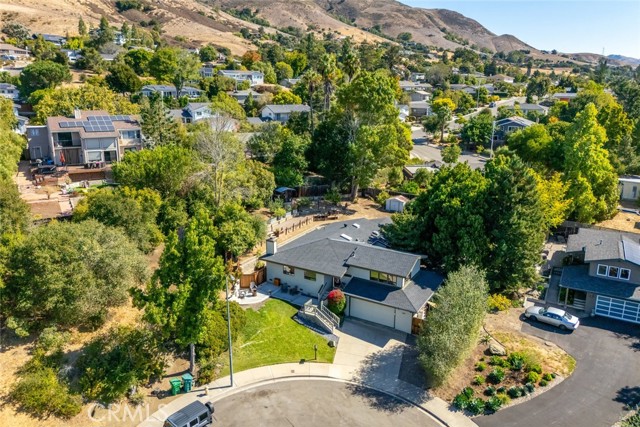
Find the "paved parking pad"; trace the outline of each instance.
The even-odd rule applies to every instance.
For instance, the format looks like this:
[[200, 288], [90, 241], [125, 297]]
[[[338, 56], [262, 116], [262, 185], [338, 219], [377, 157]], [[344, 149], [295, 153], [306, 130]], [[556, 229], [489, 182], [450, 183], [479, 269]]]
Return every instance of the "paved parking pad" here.
[[324, 380], [294, 380], [273, 383], [234, 394], [215, 403], [215, 419], [217, 425], [242, 427], [250, 426], [279, 427], [283, 426], [320, 427], [335, 426], [398, 427], [434, 427], [442, 425], [418, 407], [372, 389], [343, 382]]

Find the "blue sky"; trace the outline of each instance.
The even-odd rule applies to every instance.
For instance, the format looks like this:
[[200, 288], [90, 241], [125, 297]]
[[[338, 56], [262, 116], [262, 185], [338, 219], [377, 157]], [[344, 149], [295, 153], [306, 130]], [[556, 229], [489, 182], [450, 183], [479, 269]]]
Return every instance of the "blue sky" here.
[[425, 8], [440, 8], [453, 10], [476, 20], [495, 34], [511, 34], [538, 49], [575, 53], [580, 52], [602, 53], [604, 47], [606, 55], [617, 54], [640, 58], [640, 0], [611, 1], [603, 0], [470, 0], [435, 1], [425, 0], [399, 0], [404, 4]]

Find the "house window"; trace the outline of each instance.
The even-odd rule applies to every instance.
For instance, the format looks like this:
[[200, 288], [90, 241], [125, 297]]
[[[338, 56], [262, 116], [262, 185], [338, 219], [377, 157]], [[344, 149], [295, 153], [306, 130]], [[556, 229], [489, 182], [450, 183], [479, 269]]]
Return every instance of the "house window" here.
[[90, 162], [102, 161], [102, 152], [98, 151], [89, 151], [85, 154], [87, 154], [86, 159], [89, 163]]
[[283, 266], [283, 274], [288, 275], [293, 275], [295, 274], [295, 270], [294, 267], [286, 266], [287, 265]]
[[68, 132], [64, 132], [66, 133], [58, 133], [57, 135], [58, 143], [63, 147], [71, 147], [72, 145], [72, 134]]
[[610, 266], [609, 269], [608, 273], [608, 277], [617, 278], [618, 278], [619, 274], [619, 268], [614, 266]]
[[35, 128], [31, 128], [33, 129], [30, 129], [30, 132], [31, 136], [38, 136], [39, 134], [39, 129]]
[[608, 267], [605, 265], [599, 264], [597, 270], [597, 274], [602, 276], [606, 276], [607, 274]]
[[122, 131], [121, 134], [121, 138], [124, 139], [139, 139], [140, 137], [140, 131], [132, 130], [128, 130], [126, 131]]
[[630, 278], [630, 269], [620, 268], [620, 273], [619, 278], [625, 280], [629, 280]]
[[375, 281], [396, 285], [396, 277], [390, 274], [374, 271], [370, 271], [370, 280]]
[[304, 270], [304, 278], [307, 280], [312, 281], [316, 281], [316, 272]]

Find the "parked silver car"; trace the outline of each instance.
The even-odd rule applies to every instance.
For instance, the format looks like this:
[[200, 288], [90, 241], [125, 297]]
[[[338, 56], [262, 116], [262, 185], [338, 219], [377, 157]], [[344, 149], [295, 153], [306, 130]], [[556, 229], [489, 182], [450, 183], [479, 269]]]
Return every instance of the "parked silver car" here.
[[525, 317], [533, 320], [550, 324], [564, 330], [574, 330], [578, 328], [579, 324], [579, 319], [576, 317], [560, 309], [551, 307], [550, 308], [546, 308], [538, 306], [533, 306], [526, 309], [525, 313]]

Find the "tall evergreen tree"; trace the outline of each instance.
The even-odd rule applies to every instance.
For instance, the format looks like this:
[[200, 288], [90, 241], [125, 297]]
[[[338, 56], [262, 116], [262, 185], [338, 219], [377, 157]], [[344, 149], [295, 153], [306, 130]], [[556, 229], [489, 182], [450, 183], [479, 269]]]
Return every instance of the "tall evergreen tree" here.
[[142, 132], [145, 137], [145, 144], [149, 147], [153, 147], [161, 145], [179, 144], [183, 139], [180, 134], [180, 126], [172, 116], [170, 116], [169, 111], [165, 106], [161, 97], [156, 94], [150, 97], [142, 97], [141, 104]]

